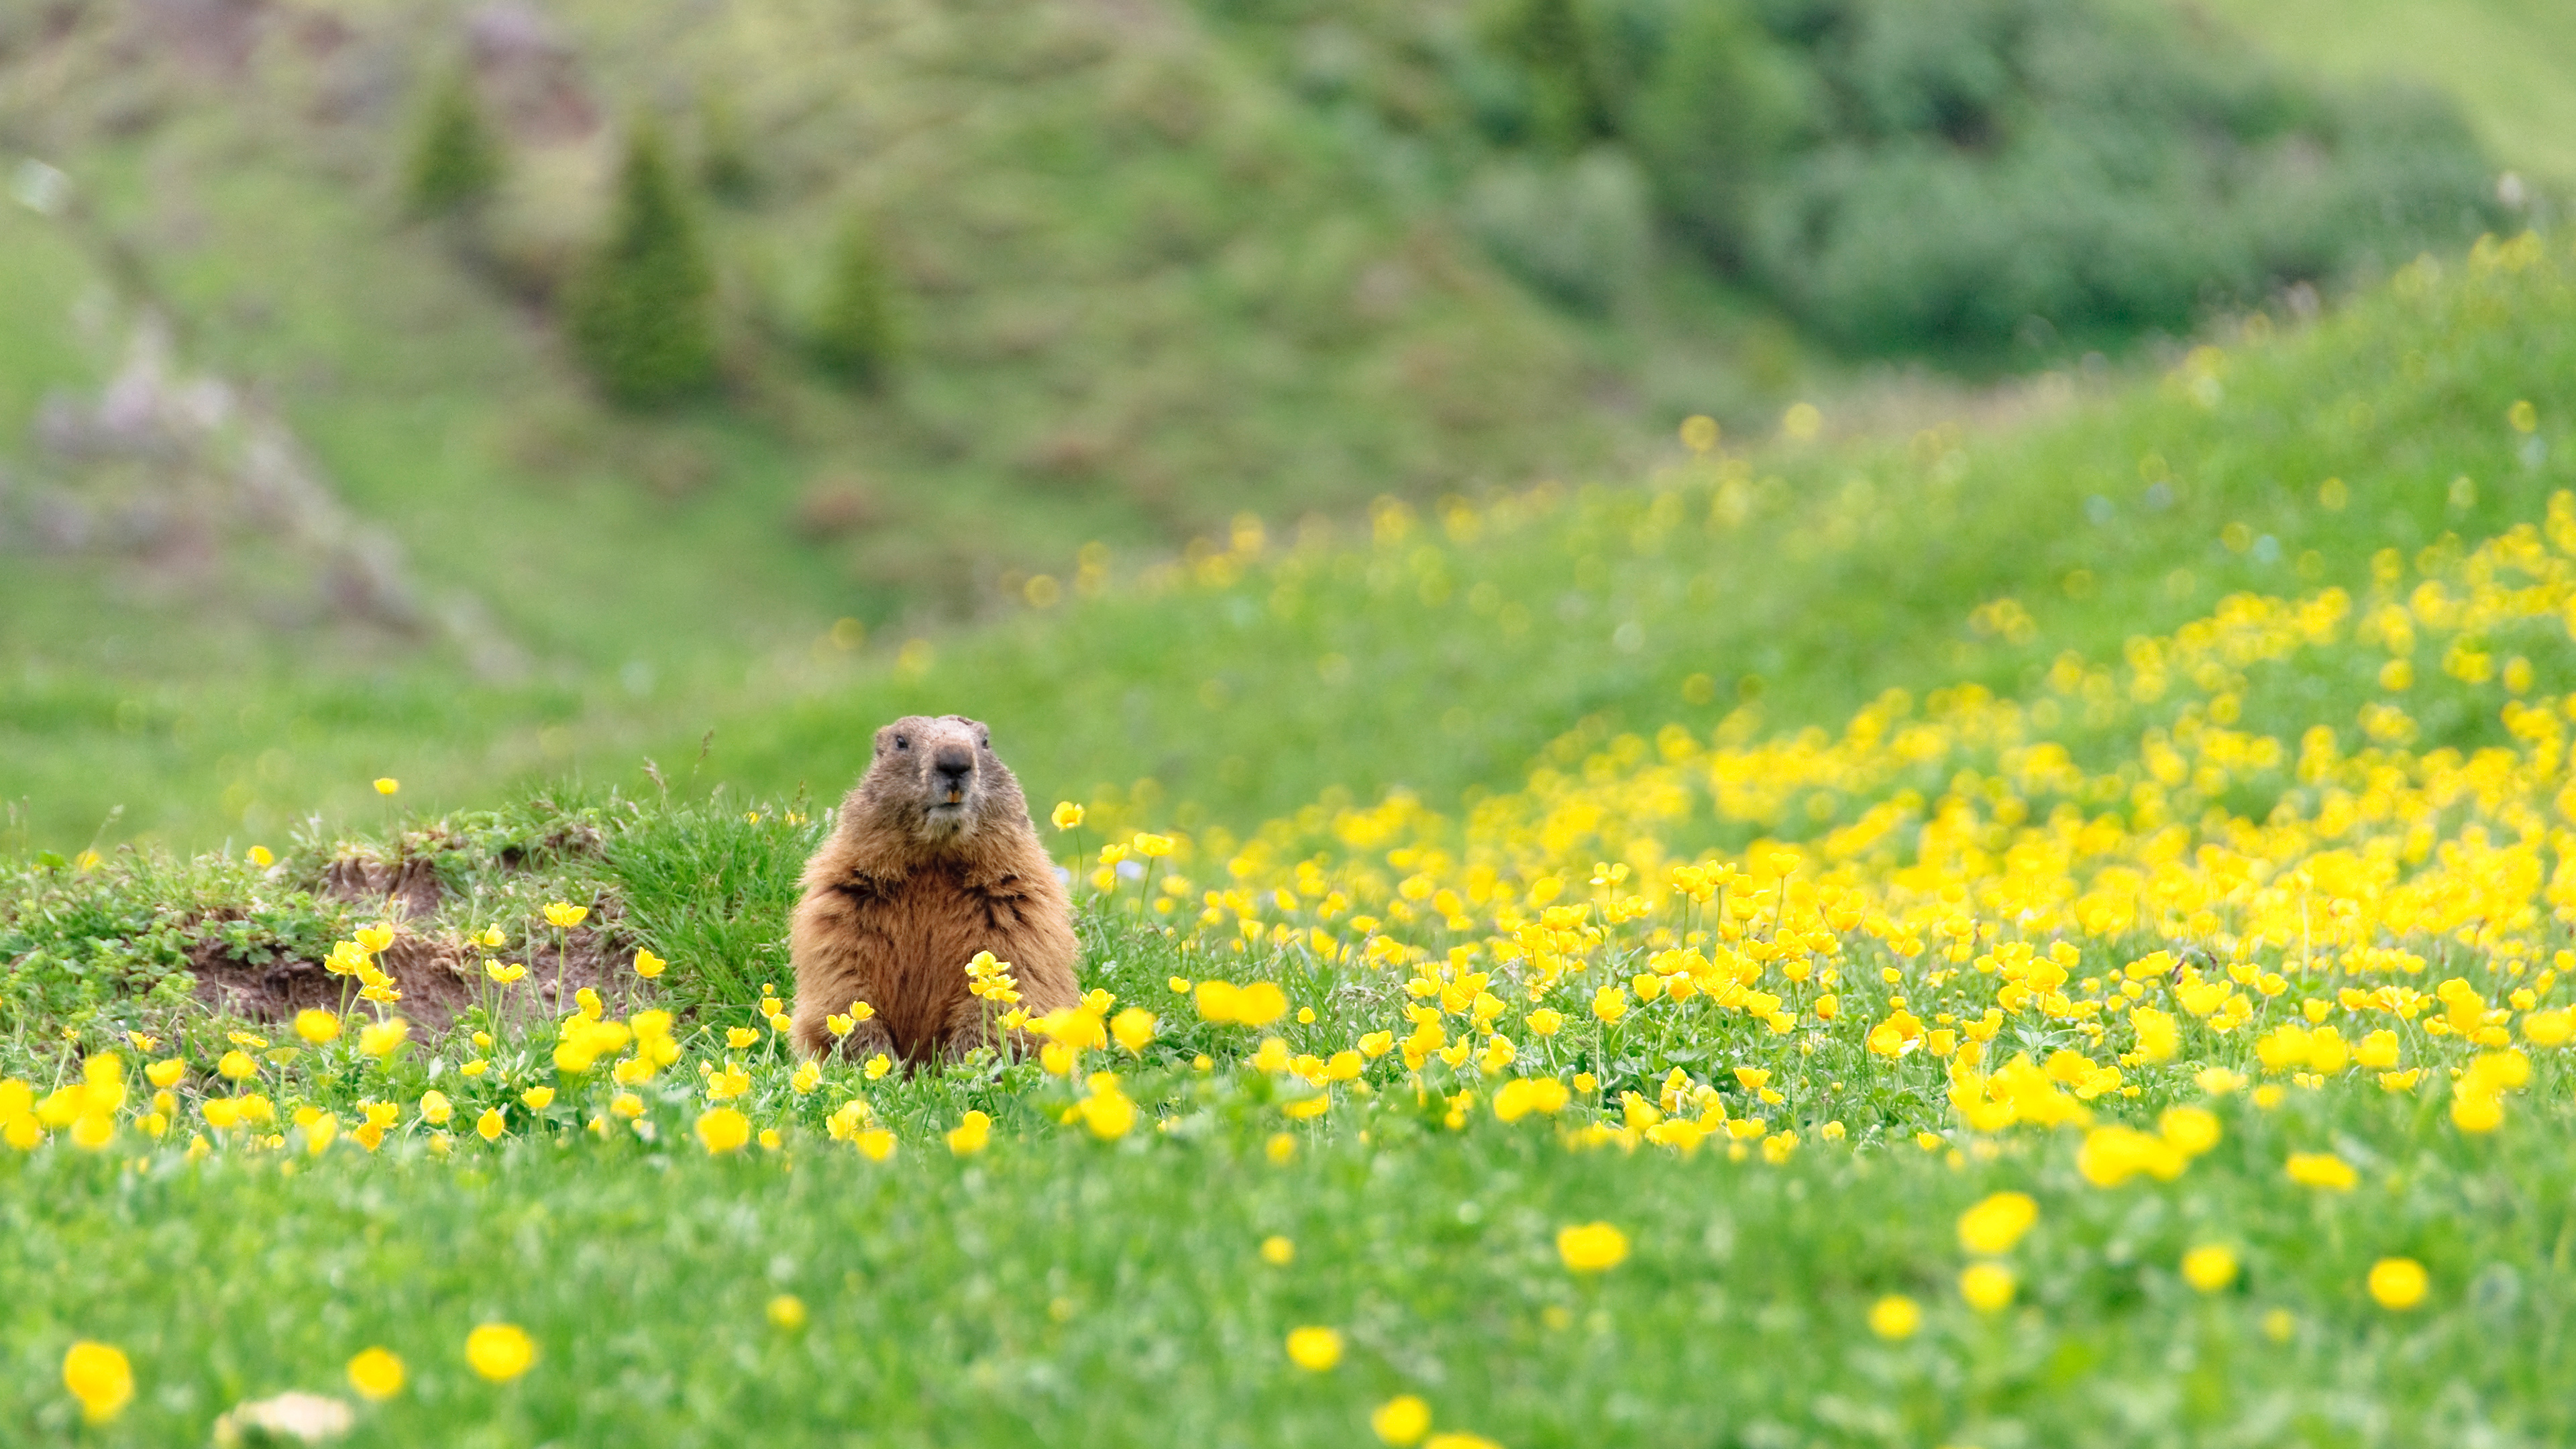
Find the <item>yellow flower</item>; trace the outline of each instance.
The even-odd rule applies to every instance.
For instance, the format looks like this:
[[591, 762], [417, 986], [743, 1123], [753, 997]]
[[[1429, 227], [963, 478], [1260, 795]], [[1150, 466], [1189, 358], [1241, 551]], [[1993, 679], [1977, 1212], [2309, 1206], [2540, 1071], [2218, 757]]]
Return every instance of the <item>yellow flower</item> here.
[[1902, 1295], [1888, 1295], [1878, 1300], [1870, 1310], [1868, 1321], [1871, 1331], [1881, 1338], [1893, 1341], [1909, 1338], [1918, 1330], [1921, 1319], [1921, 1308], [1912, 1298]]
[[1981, 1312], [1996, 1312], [2009, 1305], [2014, 1296], [2016, 1281], [2012, 1272], [2001, 1264], [1982, 1262], [1971, 1265], [1960, 1275], [1959, 1286], [1962, 1297], [1970, 1306]]
[[563, 902], [552, 902], [544, 907], [543, 914], [548, 923], [560, 929], [569, 929], [582, 923], [589, 913], [588, 908]]
[[490, 1068], [488, 1060], [477, 1058], [462, 1063], [458, 1068], [460, 1075], [470, 1078], [478, 1078]]
[[980, 1110], [970, 1110], [965, 1113], [960, 1125], [946, 1133], [946, 1141], [953, 1154], [960, 1156], [972, 1155], [983, 1150], [988, 1144], [992, 1125], [990, 1117]]
[[2351, 1191], [2358, 1183], [2358, 1174], [2352, 1166], [2334, 1153], [2294, 1153], [2287, 1159], [2286, 1170], [2292, 1180], [2303, 1185], [2337, 1191]]
[[319, 1009], [306, 1009], [297, 1013], [293, 1021], [293, 1028], [298, 1036], [307, 1042], [317, 1046], [326, 1044], [336, 1039], [341, 1033], [342, 1025], [339, 1017], [334, 1013]]
[[360, 928], [356, 933], [356, 939], [360, 947], [370, 955], [381, 953], [393, 943], [396, 934], [393, 928], [379, 924]]
[[150, 1064], [145, 1071], [146, 1078], [155, 1088], [167, 1089], [176, 1085], [186, 1071], [184, 1059], [174, 1057]]
[[1598, 989], [1592, 998], [1591, 1011], [1600, 1020], [1606, 1024], [1616, 1024], [1629, 1009], [1625, 989], [1616, 985], [1607, 985]]
[[485, 968], [488, 977], [494, 982], [504, 985], [512, 984], [523, 978], [527, 970], [523, 963], [511, 963], [505, 964], [494, 961], [486, 961]]
[[216, 1069], [218, 1074], [235, 1081], [245, 1081], [258, 1075], [257, 1063], [246, 1052], [236, 1049], [227, 1051], [219, 1061]]
[[1110, 1034], [1122, 1048], [1133, 1054], [1139, 1054], [1155, 1035], [1158, 1023], [1154, 1015], [1140, 1008], [1130, 1007], [1121, 1011], [1109, 1024]]
[[1542, 1038], [1554, 1037], [1562, 1028], [1564, 1019], [1561, 1013], [1554, 1009], [1542, 1007], [1529, 1013], [1524, 1021], [1532, 1035]]
[[1168, 857], [1172, 852], [1176, 843], [1171, 837], [1141, 832], [1135, 835], [1131, 843], [1137, 854], [1153, 860]]
[[1292, 1240], [1282, 1235], [1273, 1235], [1264, 1239], [1258, 1250], [1262, 1259], [1271, 1266], [1284, 1267], [1293, 1263], [1297, 1251]]
[[1271, 1163], [1284, 1165], [1293, 1159], [1297, 1149], [1297, 1138], [1292, 1134], [1284, 1131], [1273, 1134], [1265, 1143], [1265, 1155]]
[[536, 1360], [536, 1346], [528, 1335], [516, 1325], [505, 1323], [485, 1323], [469, 1332], [465, 1347], [468, 1362], [477, 1374], [492, 1382], [505, 1382], [526, 1372]]
[[362, 1026], [359, 1036], [359, 1047], [363, 1054], [380, 1060], [388, 1057], [403, 1045], [408, 1035], [408, 1023], [401, 1017], [392, 1017], [380, 1022]]
[[1286, 1348], [1289, 1358], [1299, 1367], [1312, 1372], [1327, 1372], [1339, 1363], [1343, 1350], [1342, 1334], [1328, 1327], [1304, 1326], [1291, 1331], [1287, 1337]]
[[477, 1120], [476, 1132], [488, 1142], [496, 1141], [506, 1132], [503, 1113], [496, 1107], [486, 1108]]
[[401, 787], [398, 779], [391, 777], [379, 777], [373, 781], [373, 788], [382, 796], [391, 796], [397, 793]]
[[432, 1126], [443, 1126], [451, 1119], [453, 1112], [452, 1102], [443, 1093], [433, 1089], [425, 1093], [419, 1101], [419, 1110], [422, 1120]]
[[1390, 1399], [1372, 1412], [1370, 1419], [1372, 1429], [1381, 1441], [1398, 1449], [1406, 1449], [1422, 1440], [1431, 1424], [1431, 1411], [1423, 1399], [1407, 1394]]
[[530, 1112], [541, 1113], [552, 1103], [556, 1095], [554, 1087], [540, 1086], [528, 1089], [521, 1093], [521, 1099]]
[[1496, 1442], [1479, 1435], [1463, 1432], [1447, 1431], [1433, 1436], [1423, 1442], [1423, 1449], [1502, 1449]]
[[792, 1333], [803, 1329], [809, 1319], [806, 1306], [798, 1296], [791, 1294], [779, 1294], [770, 1299], [766, 1307], [766, 1315], [770, 1323], [779, 1330]]
[[2007, 1191], [1992, 1194], [1962, 1214], [1957, 1225], [1959, 1241], [1967, 1252], [1983, 1255], [1998, 1255], [2009, 1251], [2035, 1223], [2038, 1213], [2037, 1203], [2025, 1193]]
[[881, 1127], [870, 1127], [858, 1131], [853, 1138], [853, 1145], [872, 1162], [884, 1162], [896, 1149], [896, 1140], [891, 1132]]
[[809, 1094], [819, 1085], [822, 1073], [819, 1063], [809, 1060], [798, 1067], [790, 1079], [791, 1089], [800, 1095]]
[[253, 845], [247, 851], [247, 860], [256, 867], [264, 869], [274, 864], [275, 857], [265, 846]]
[[2502, 1101], [2494, 1092], [2474, 1089], [2464, 1080], [2456, 1090], [2448, 1113], [2454, 1125], [2464, 1132], [2483, 1133], [2496, 1130], [2503, 1121]]
[[2422, 1301], [2428, 1289], [2428, 1275], [2420, 1263], [2410, 1258], [2392, 1257], [2379, 1260], [2368, 1273], [2367, 1286], [2371, 1295], [2382, 1307], [2399, 1311], [2412, 1309]]
[[2184, 1279], [2201, 1293], [2216, 1293], [2233, 1283], [2238, 1273], [2238, 1259], [2232, 1250], [2223, 1245], [2205, 1244], [2191, 1249], [2183, 1258], [2181, 1268]]
[[383, 1347], [370, 1347], [355, 1355], [347, 1364], [346, 1375], [353, 1389], [362, 1397], [372, 1401], [382, 1401], [399, 1392], [405, 1383], [406, 1373], [403, 1360]]
[[84, 1420], [95, 1425], [116, 1418], [134, 1397], [135, 1385], [129, 1360], [119, 1349], [103, 1343], [83, 1339], [70, 1346], [63, 1363], [62, 1374], [66, 1389], [81, 1403]]
[[667, 962], [647, 949], [639, 948], [634, 957], [633, 968], [638, 976], [649, 980], [659, 977], [667, 967]]
[[731, 1050], [743, 1050], [752, 1046], [758, 1039], [758, 1034], [754, 1029], [736, 1026], [727, 1029], [727, 1044]]
[[1625, 1234], [1613, 1225], [1597, 1221], [1592, 1223], [1561, 1228], [1557, 1235], [1557, 1249], [1567, 1269], [1580, 1273], [1602, 1272], [1618, 1265], [1629, 1253], [1629, 1243]]
[[1069, 830], [1080, 826], [1085, 818], [1085, 811], [1083, 807], [1070, 801], [1061, 801], [1055, 807], [1050, 816], [1051, 822], [1057, 830]]
[[714, 1107], [701, 1114], [695, 1123], [695, 1131], [708, 1153], [714, 1155], [738, 1150], [750, 1140], [751, 1128], [748, 1119], [740, 1112], [730, 1107]]

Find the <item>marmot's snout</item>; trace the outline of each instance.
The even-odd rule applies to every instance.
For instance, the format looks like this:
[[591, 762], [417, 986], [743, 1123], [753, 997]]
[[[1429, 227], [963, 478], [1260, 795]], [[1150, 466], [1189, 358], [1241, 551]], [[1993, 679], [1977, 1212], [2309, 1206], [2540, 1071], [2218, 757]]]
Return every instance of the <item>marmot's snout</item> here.
[[936, 751], [933, 760], [939, 804], [963, 805], [976, 773], [976, 760], [973, 752], [961, 744], [944, 742]]

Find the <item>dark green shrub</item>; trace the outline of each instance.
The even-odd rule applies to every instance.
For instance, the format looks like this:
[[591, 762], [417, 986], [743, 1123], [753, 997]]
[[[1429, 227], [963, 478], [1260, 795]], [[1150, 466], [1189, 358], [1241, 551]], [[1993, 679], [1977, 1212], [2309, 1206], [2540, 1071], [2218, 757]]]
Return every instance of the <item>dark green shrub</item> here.
[[500, 143], [484, 119], [469, 70], [461, 66], [447, 72], [435, 85], [421, 114], [407, 177], [407, 200], [414, 213], [425, 216], [450, 216], [474, 212], [488, 200], [502, 179], [503, 159]]
[[568, 300], [567, 327], [577, 353], [604, 393], [622, 406], [639, 407], [673, 400], [706, 388], [716, 377], [718, 360], [713, 307], [714, 281], [693, 217], [666, 156], [657, 129], [640, 123], [630, 137], [608, 237], [576, 280]]
[[859, 386], [882, 386], [890, 371], [897, 346], [886, 267], [872, 231], [862, 219], [852, 218], [836, 243], [824, 298], [814, 320], [811, 342], [816, 359], [832, 372]]
[[2340, 98], [2294, 84], [2220, 39], [2190, 30], [2165, 9], [2119, 0], [1769, 0], [1754, 7], [1715, 0], [1681, 10], [1624, 129], [1672, 222], [1716, 264], [1746, 276], [1822, 333], [1856, 349], [1991, 348], [2020, 335], [2090, 336], [2189, 325], [2199, 310], [2466, 238], [2490, 219], [2485, 167], [2456, 112], [2435, 102], [2386, 91]]

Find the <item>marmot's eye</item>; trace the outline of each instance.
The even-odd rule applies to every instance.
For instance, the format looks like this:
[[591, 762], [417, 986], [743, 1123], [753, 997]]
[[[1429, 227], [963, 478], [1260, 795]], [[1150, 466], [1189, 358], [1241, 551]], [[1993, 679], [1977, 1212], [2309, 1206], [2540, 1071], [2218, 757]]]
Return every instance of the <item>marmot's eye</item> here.
[[895, 738], [895, 744], [898, 749], [908, 749], [908, 741], [902, 735]]

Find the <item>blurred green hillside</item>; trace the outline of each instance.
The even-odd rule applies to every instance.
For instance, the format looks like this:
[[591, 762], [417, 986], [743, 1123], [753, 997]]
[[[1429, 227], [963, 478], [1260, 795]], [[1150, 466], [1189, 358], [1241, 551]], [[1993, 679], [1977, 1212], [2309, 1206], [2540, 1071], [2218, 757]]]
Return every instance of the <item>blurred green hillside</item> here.
[[[1549, 7], [1432, 5], [1400, 16], [1331, 4], [762, 4], [663, 14], [598, 4], [286, 3], [154, 7], [91, 0], [0, 13], [0, 141], [18, 198], [0, 224], [0, 788], [17, 842], [129, 838], [276, 838], [307, 810], [359, 808], [380, 773], [424, 803], [459, 803], [503, 777], [578, 768], [623, 777], [648, 750], [677, 772], [716, 728], [704, 770], [755, 785], [835, 787], [875, 715], [898, 704], [992, 714], [1045, 789], [1084, 790], [1105, 770], [1221, 812], [1279, 808], [1327, 780], [1451, 790], [1506, 774], [1561, 729], [1706, 678], [1709, 710], [1761, 688], [1778, 718], [1841, 704], [1832, 682], [1866, 650], [1930, 672], [1964, 612], [2037, 566], [2016, 510], [2077, 508], [2068, 468], [2126, 477], [2149, 403], [2101, 403], [2130, 363], [2075, 362], [2083, 346], [2274, 299], [2278, 259], [2221, 265], [2198, 309], [1926, 349], [1935, 333], [1831, 323], [1830, 297], [1880, 295], [1845, 271], [1768, 272], [1710, 250], [1701, 140], [1563, 110], [1568, 78], [1512, 41]], [[1734, 41], [1843, 98], [1770, 138], [1784, 177], [1827, 149], [1904, 193], [1909, 155], [1976, 195], [2080, 129], [2016, 5], [1956, 3], [1953, 30], [1903, 31], [1900, 8], [1853, 4], [1735, 6]], [[626, 137], [653, 117], [714, 274], [719, 380], [701, 397], [639, 414], [601, 400], [561, 323], [607, 227]], [[2130, 114], [2156, 136], [2230, 95], [2296, 100], [2219, 147], [2246, 168], [2311, 141], [2354, 177], [2394, 156], [2429, 198], [2483, 193], [2485, 174], [2434, 114], [2416, 141], [2351, 131], [2336, 95], [2142, 17], [2174, 94]], [[461, 75], [498, 143], [500, 190], [471, 214], [424, 219], [405, 179], [433, 94]], [[854, 229], [880, 259], [897, 350], [875, 383], [831, 365], [818, 337]], [[1999, 65], [1988, 140], [1849, 120], [1851, 104]], [[1975, 458], [2008, 488], [1963, 487], [1957, 538], [1883, 537], [1871, 506]], [[1582, 487], [1679, 464], [1672, 426], [1694, 412], [1727, 425], [1727, 457], [1641, 492]], [[2186, 502], [2112, 531], [2167, 573], [2210, 548]], [[1134, 581], [1195, 537], [1180, 572], [1250, 571], [1211, 608]], [[1713, 534], [1628, 559], [1629, 511], [1676, 507]], [[1829, 434], [1894, 433], [1826, 447], [1771, 438], [1798, 398], [1823, 399]], [[2060, 366], [1981, 398], [1923, 367]], [[1585, 24], [1673, 25], [1676, 8], [1628, 4], [1567, 9]], [[2034, 431], [1916, 431], [1936, 418], [2060, 417]], [[2012, 234], [1977, 232], [1909, 263], [1947, 268]], [[2489, 446], [2490, 415], [2419, 419]], [[167, 353], [140, 345], [147, 303], [171, 319]], [[2452, 256], [2481, 218], [2471, 206], [2439, 224]], [[2422, 222], [2354, 233], [2386, 252]], [[1862, 359], [1891, 337], [1909, 372]]]
[[2397, 75], [2440, 86], [2458, 99], [2495, 156], [2534, 178], [2565, 186], [2576, 171], [2576, 29], [2565, 6], [2546, 0], [2202, 0], [2202, 9], [2281, 55], [2295, 56], [2319, 72], [2361, 82]]

